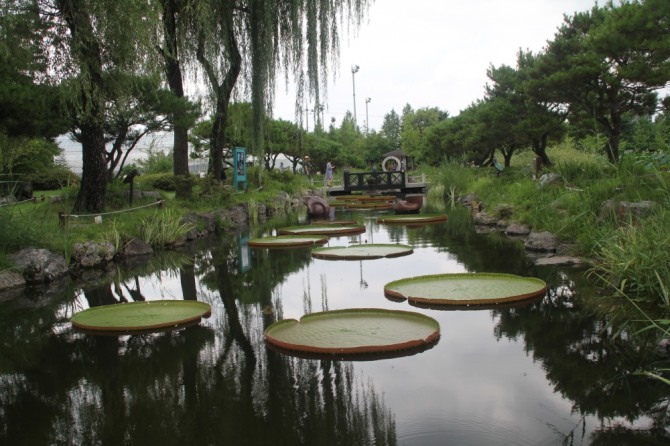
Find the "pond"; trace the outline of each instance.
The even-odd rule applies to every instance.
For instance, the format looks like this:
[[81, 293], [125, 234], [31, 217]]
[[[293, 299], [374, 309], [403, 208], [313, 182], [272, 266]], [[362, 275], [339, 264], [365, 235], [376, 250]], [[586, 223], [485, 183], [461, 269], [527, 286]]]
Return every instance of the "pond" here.
[[[339, 212], [334, 215], [366, 225], [365, 234], [331, 237], [326, 246], [345, 246], [355, 243], [402, 243], [415, 247], [412, 255], [372, 260], [328, 260], [312, 258], [309, 248], [252, 250], [245, 242], [250, 238], [274, 235], [282, 227], [306, 223], [302, 216], [284, 216], [241, 233], [228, 233], [178, 253], [166, 253], [135, 269], [109, 270], [103, 278], [37, 298], [30, 294], [0, 301], [0, 444], [13, 445], [481, 445], [530, 445], [669, 444], [668, 386], [630, 373], [653, 362], [653, 338], [616, 336], [617, 327], [591, 303], [599, 293], [584, 280], [584, 270], [534, 266], [520, 243], [496, 233], [477, 233], [463, 210], [449, 212], [449, 221], [415, 227], [377, 224], [378, 211]], [[314, 312], [350, 308], [378, 308], [419, 312], [440, 323], [440, 338], [432, 348], [395, 355], [346, 359], [294, 357], [267, 347], [263, 331], [273, 322]], [[549, 286], [546, 295], [522, 305], [457, 309], [420, 308], [385, 298], [383, 285], [397, 279], [432, 273], [495, 272], [542, 278]], [[73, 313], [92, 306], [155, 299], [196, 299], [211, 304], [213, 314], [196, 326], [155, 334], [95, 337], [72, 330], [69, 320]]]

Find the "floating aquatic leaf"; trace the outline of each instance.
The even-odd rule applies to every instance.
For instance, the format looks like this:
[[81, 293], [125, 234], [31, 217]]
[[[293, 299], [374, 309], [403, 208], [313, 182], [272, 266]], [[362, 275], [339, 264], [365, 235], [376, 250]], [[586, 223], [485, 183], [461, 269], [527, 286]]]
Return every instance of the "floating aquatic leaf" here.
[[398, 257], [411, 254], [413, 251], [413, 246], [398, 244], [361, 244], [345, 247], [334, 247], [316, 248], [312, 250], [312, 256], [319, 259], [336, 260], [351, 260], [372, 259]]
[[305, 225], [303, 226], [295, 226], [282, 228], [277, 231], [281, 235], [298, 235], [302, 234], [321, 235], [337, 235], [360, 234], [365, 232], [365, 225]]
[[287, 350], [336, 355], [380, 353], [421, 347], [438, 341], [440, 330], [439, 323], [434, 319], [419, 313], [371, 308], [364, 309], [348, 309], [314, 313], [303, 316], [300, 320], [288, 319], [273, 323], [265, 330], [265, 338], [268, 343]]
[[407, 215], [398, 215], [382, 216], [377, 218], [377, 223], [394, 224], [414, 224], [427, 223], [442, 222], [447, 220], [447, 214], [409, 214]]
[[387, 283], [383, 289], [386, 296], [395, 300], [406, 299], [411, 303], [420, 304], [445, 305], [481, 305], [519, 301], [539, 296], [546, 292], [547, 284], [539, 278], [523, 277], [510, 274], [488, 273], [462, 273], [458, 274], [449, 274], [429, 275], [403, 279]]
[[137, 302], [108, 305], [90, 308], [74, 314], [71, 319], [72, 326], [85, 331], [118, 332], [127, 332], [158, 329], [185, 325], [197, 321], [211, 313], [211, 306], [205, 302], [185, 300], [159, 300], [157, 301]]
[[247, 243], [249, 247], [262, 248], [267, 248], [271, 249], [278, 248], [287, 248], [311, 246], [323, 244], [328, 241], [328, 236], [319, 236], [301, 235], [297, 236], [287, 235], [281, 235], [277, 236], [249, 239]]

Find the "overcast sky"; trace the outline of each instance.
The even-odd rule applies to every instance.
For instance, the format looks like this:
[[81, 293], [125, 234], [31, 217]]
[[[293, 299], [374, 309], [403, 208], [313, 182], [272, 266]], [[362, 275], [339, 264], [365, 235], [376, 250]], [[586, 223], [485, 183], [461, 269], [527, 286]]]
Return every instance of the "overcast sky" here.
[[[414, 110], [425, 107], [437, 107], [453, 116], [478, 99], [483, 98], [484, 87], [487, 81], [486, 71], [490, 64], [515, 66], [517, 53], [520, 48], [538, 52], [551, 40], [563, 20], [563, 15], [589, 10], [596, 0], [376, 0], [369, 10], [368, 22], [364, 23], [356, 35], [348, 35], [342, 30], [340, 60], [337, 74], [328, 85], [328, 107], [324, 114], [327, 126], [333, 116], [338, 127], [347, 111], [354, 111], [354, 93], [351, 68], [354, 64], [361, 67], [355, 75], [356, 116], [359, 127], [364, 131], [366, 122], [366, 98], [370, 98], [367, 111], [370, 129], [379, 130], [385, 115], [393, 109], [400, 115], [408, 102]], [[283, 80], [276, 97], [274, 117], [295, 122], [294, 94], [286, 91]], [[311, 114], [308, 125], [313, 130], [314, 118]]]

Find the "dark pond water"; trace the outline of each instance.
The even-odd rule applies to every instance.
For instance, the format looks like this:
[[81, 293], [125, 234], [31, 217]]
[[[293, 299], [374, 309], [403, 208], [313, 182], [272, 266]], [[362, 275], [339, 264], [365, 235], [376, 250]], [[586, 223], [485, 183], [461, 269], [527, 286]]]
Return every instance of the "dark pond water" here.
[[[477, 234], [465, 213], [452, 212], [448, 222], [413, 228], [376, 224], [376, 213], [337, 214], [338, 218], [354, 218], [367, 226], [364, 235], [331, 238], [329, 246], [343, 246], [354, 242], [411, 244], [416, 249], [411, 256], [363, 261], [312, 260], [309, 249], [269, 250], [247, 249], [245, 241], [297, 223], [296, 217], [284, 217], [241, 234], [228, 234], [186, 252], [153, 257], [152, 263], [133, 270], [108, 271], [112, 279], [38, 298], [28, 295], [0, 300], [0, 445], [614, 445], [669, 444], [668, 385], [628, 373], [653, 362], [653, 340], [613, 336], [616, 329], [589, 304], [597, 293], [583, 281], [583, 271], [533, 267], [520, 244], [497, 234]], [[405, 356], [348, 361], [297, 358], [266, 348], [263, 329], [280, 318], [298, 318], [309, 312], [360, 307], [415, 311], [434, 317], [441, 325], [441, 337], [433, 348]], [[463, 271], [510, 273], [543, 278], [550, 287], [545, 297], [522, 306], [450, 311], [418, 308], [384, 298], [383, 284], [403, 277]], [[197, 326], [166, 333], [114, 337], [90, 336], [72, 330], [68, 318], [79, 309], [116, 302], [155, 299], [197, 299], [212, 304], [212, 316]]]

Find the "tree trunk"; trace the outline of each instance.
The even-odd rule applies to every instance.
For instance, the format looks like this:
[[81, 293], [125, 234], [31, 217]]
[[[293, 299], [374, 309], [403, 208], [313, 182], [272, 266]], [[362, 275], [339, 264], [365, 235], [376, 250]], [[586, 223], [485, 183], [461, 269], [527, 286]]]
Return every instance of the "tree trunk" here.
[[533, 152], [542, 159], [542, 166], [550, 166], [553, 164], [549, 158], [546, 151], [548, 136], [546, 133], [539, 139], [532, 139], [531, 143]]
[[105, 109], [104, 98], [101, 93], [105, 90], [103, 75], [103, 68], [100, 44], [93, 33], [92, 19], [84, 6], [71, 0], [58, 0], [57, 6], [70, 31], [71, 49], [79, 67], [80, 97], [80, 106], [78, 122], [81, 131], [82, 151], [82, 176], [80, 188], [74, 207], [74, 212], [88, 211], [92, 213], [103, 212], [105, 205], [107, 177], [104, 131]]
[[[178, 98], [184, 98], [183, 79], [178, 55], [177, 34], [177, 26], [178, 0], [160, 0], [163, 7], [164, 47], [160, 51], [164, 60], [166, 77], [171, 91]], [[188, 161], [188, 127], [183, 124], [183, 112], [181, 108], [173, 117], [173, 172], [176, 177], [181, 176], [189, 178]], [[176, 197], [188, 199], [191, 195], [192, 189], [192, 182], [187, 181], [177, 181]]]
[[204, 37], [199, 35], [198, 49], [196, 53], [197, 59], [202, 65], [216, 98], [216, 107], [212, 129], [210, 153], [210, 164], [207, 171], [217, 179], [221, 179], [223, 163], [223, 155], [226, 145], [225, 130], [228, 119], [228, 112], [230, 99], [241, 69], [242, 60], [237, 43], [232, 22], [228, 28], [228, 40], [226, 46], [229, 54], [228, 67], [223, 82], [219, 86], [217, 75], [213, 65], [205, 56], [204, 47]]
[[79, 191], [74, 206], [73, 212], [81, 212], [85, 211], [95, 213], [104, 211], [107, 180], [107, 167], [105, 155], [105, 145], [104, 132], [101, 126], [96, 126], [89, 128], [81, 127], [82, 153], [82, 176]]

